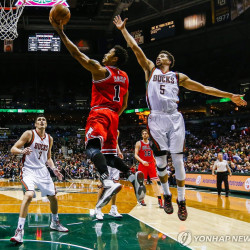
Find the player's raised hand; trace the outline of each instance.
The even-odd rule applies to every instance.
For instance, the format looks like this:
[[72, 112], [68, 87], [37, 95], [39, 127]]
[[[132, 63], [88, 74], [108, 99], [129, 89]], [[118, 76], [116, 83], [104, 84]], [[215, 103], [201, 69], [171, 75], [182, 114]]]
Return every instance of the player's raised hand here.
[[24, 148], [21, 152], [21, 154], [26, 155], [30, 155], [30, 154], [32, 151], [33, 150], [29, 147]]
[[57, 168], [55, 168], [54, 167], [53, 172], [57, 177], [59, 180], [63, 180], [62, 179], [63, 176]]
[[232, 98], [231, 96], [231, 101], [233, 102], [238, 106], [246, 106], [247, 104], [248, 103], [244, 100], [240, 98], [245, 96], [243, 95], [233, 94]]
[[114, 24], [116, 25], [117, 29], [121, 30], [125, 28], [126, 23], [128, 19], [129, 18], [125, 18], [123, 22], [120, 16], [120, 15], [117, 16], [116, 15], [113, 21]]
[[50, 15], [49, 20], [51, 24], [55, 29], [56, 31], [61, 30], [59, 31], [63, 31], [64, 25], [63, 27], [62, 21], [61, 19], [60, 24], [56, 23], [52, 17]]

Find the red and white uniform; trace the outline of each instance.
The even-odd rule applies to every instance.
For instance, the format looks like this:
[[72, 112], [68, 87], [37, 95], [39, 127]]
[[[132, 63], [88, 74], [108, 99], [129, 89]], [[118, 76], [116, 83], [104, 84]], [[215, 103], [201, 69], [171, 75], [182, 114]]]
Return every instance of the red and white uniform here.
[[87, 145], [88, 141], [95, 138], [99, 138], [101, 142], [102, 150], [103, 154], [117, 154], [117, 132], [118, 128], [119, 118], [118, 114], [122, 107], [123, 103], [123, 99], [128, 90], [129, 82], [127, 74], [123, 71], [115, 67], [110, 66], [106, 66], [107, 71], [109, 72], [109, 76], [107, 78], [97, 81], [93, 81], [92, 87], [92, 91], [91, 110], [88, 117], [86, 127], [85, 145]]
[[55, 189], [54, 184], [50, 176], [50, 174], [46, 166], [46, 163], [48, 159], [48, 154], [50, 146], [50, 135], [46, 133], [43, 138], [40, 137], [36, 130], [32, 130], [32, 137], [31, 142], [25, 147], [30, 147], [32, 151], [29, 155], [24, 155], [22, 160], [24, 165], [21, 171], [21, 181], [24, 191], [35, 191], [35, 185], [39, 188], [43, 196], [49, 195], [50, 196], [55, 195]]
[[144, 177], [146, 181], [147, 180], [147, 176], [149, 176], [151, 180], [154, 179], [158, 179], [158, 177], [156, 171], [155, 158], [154, 160], [153, 152], [150, 147], [149, 142], [148, 140], [148, 143], [145, 143], [142, 139], [140, 142], [140, 147], [138, 155], [142, 160], [148, 162], [149, 164], [149, 166], [145, 166], [141, 163], [139, 163], [138, 167], [138, 171], [142, 171], [144, 173]]

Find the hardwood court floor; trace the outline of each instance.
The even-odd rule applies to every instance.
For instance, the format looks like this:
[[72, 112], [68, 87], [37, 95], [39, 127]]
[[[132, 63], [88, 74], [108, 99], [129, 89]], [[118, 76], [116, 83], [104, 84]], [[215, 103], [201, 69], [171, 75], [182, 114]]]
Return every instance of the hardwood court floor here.
[[[159, 208], [151, 185], [147, 185], [146, 207], [137, 205], [132, 186], [126, 182], [122, 181], [124, 187], [117, 197], [117, 204], [119, 212], [124, 214], [124, 218], [118, 221], [107, 215], [110, 209], [110, 204], [103, 208], [104, 221], [100, 222], [89, 216], [90, 209], [94, 209], [97, 197], [97, 182], [88, 180], [71, 183], [56, 183], [58, 194], [60, 219], [70, 230], [69, 234], [55, 232], [51, 232], [48, 227], [50, 217], [49, 203], [42, 200], [38, 191], [37, 196], [32, 202], [29, 209], [30, 214], [27, 219], [25, 227], [25, 243], [17, 249], [87, 249], [185, 249], [178, 241], [193, 249], [250, 249], [250, 200], [246, 198], [228, 197], [219, 197], [215, 194], [204, 192], [198, 192], [194, 190], [187, 190], [186, 195], [189, 217], [184, 223], [177, 218], [177, 206], [174, 202], [174, 214], [168, 215]], [[0, 181], [0, 249], [12, 249], [13, 245], [9, 243], [9, 238], [14, 234], [21, 202], [23, 197], [21, 185], [17, 182]], [[173, 195], [173, 201], [175, 202], [177, 193], [175, 188], [170, 188]], [[116, 234], [112, 232], [117, 228]], [[221, 238], [214, 237], [219, 235]]]

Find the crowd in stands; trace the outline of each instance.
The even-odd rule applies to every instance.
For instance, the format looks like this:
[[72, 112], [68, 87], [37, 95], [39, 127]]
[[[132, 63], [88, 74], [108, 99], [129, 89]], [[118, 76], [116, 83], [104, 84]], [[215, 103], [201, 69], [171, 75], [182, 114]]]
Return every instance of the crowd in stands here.
[[[198, 125], [190, 124], [186, 124], [186, 147], [184, 153], [184, 164], [187, 172], [211, 172], [218, 153], [223, 151], [224, 155], [224, 159], [228, 161], [229, 165], [233, 172], [238, 173], [250, 173], [250, 129], [247, 125], [247, 121], [233, 121], [229, 122], [223, 121], [219, 123], [203, 123]], [[80, 132], [73, 129], [63, 129], [58, 128], [47, 132], [51, 133], [54, 139], [53, 151], [52, 153], [54, 162], [60, 170], [65, 179], [94, 179], [98, 178], [97, 172], [92, 162], [87, 158], [84, 147], [84, 136]], [[22, 167], [21, 156], [10, 155], [10, 149], [20, 135], [24, 131], [21, 129], [16, 129], [11, 132], [16, 135], [16, 139], [1, 139], [0, 144], [0, 178], [16, 178], [19, 174]], [[134, 148], [136, 141], [140, 140], [142, 127], [129, 127], [120, 129], [120, 133], [119, 144], [126, 163], [131, 169], [135, 173], [137, 163], [134, 157]], [[170, 176], [170, 183], [175, 184], [174, 168], [172, 164], [171, 156], [168, 154], [168, 169]]]

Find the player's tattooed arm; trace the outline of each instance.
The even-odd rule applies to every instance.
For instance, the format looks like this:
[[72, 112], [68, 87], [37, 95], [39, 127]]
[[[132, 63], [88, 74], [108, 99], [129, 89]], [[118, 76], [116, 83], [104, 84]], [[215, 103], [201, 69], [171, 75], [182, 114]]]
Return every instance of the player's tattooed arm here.
[[24, 132], [20, 138], [14, 145], [11, 149], [11, 153], [14, 154], [25, 154], [29, 155], [32, 151], [29, 147], [27, 147], [23, 149], [22, 148], [25, 144], [29, 143], [32, 139], [32, 131], [30, 130], [28, 130]]
[[207, 86], [204, 85], [198, 82], [191, 79], [187, 76], [185, 74], [179, 73], [179, 85], [184, 87], [185, 88], [190, 90], [199, 92], [205, 94], [215, 96], [217, 97], [230, 98], [232, 102], [233, 102], [238, 106], [246, 106], [247, 104], [247, 102], [241, 98], [245, 96], [243, 95], [235, 94], [223, 91], [220, 90], [213, 87]]
[[138, 62], [145, 72], [146, 76], [146, 81], [149, 76], [150, 71], [152, 70], [155, 65], [154, 64], [151, 60], [148, 59], [142, 50], [138, 45], [134, 38], [130, 35], [126, 28], [126, 23], [128, 19], [126, 18], [122, 21], [121, 17], [119, 15], [115, 17], [113, 22], [116, 26], [122, 33], [126, 41], [133, 51], [136, 57]]
[[63, 30], [63, 26], [62, 23], [58, 25], [52, 18], [49, 19], [52, 25], [55, 29], [61, 38], [64, 44], [73, 57], [86, 69], [94, 74], [101, 75], [99, 74], [104, 75], [106, 74], [106, 70], [99, 62], [89, 58], [88, 56], [81, 52], [78, 48], [66, 35]]

